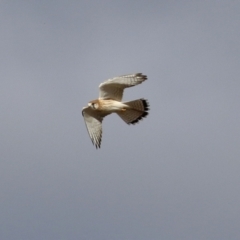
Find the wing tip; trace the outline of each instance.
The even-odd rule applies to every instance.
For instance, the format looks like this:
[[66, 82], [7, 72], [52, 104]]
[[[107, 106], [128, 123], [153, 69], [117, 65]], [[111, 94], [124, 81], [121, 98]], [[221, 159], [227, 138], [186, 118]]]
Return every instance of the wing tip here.
[[101, 142], [97, 143], [99, 142], [94, 142], [94, 140], [92, 140], [92, 144], [97, 148], [95, 149], [100, 149], [101, 147]]
[[101, 147], [101, 142], [99, 143], [93, 143], [96, 148], [96, 149], [100, 149]]
[[100, 149], [101, 147], [102, 135], [102, 133], [98, 139], [96, 138], [91, 138], [92, 144], [97, 148], [95, 149]]
[[148, 76], [141, 73], [136, 73], [135, 76], [142, 79], [143, 81], [149, 79], [146, 77]]

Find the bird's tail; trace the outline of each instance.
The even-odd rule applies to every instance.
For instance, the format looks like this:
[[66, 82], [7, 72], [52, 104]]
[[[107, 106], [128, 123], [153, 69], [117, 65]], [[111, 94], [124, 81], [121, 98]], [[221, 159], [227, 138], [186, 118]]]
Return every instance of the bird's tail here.
[[142, 119], [148, 115], [149, 105], [148, 101], [144, 99], [139, 99], [137, 100], [126, 102], [123, 103], [127, 105], [131, 108], [126, 109], [126, 110], [121, 112], [117, 112], [118, 115], [128, 124], [134, 124], [138, 122]]

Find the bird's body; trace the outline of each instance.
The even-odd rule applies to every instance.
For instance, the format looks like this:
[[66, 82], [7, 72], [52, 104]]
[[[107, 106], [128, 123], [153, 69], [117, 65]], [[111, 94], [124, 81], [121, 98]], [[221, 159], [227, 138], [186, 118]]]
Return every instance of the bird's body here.
[[109, 99], [97, 99], [89, 102], [90, 106], [92, 103], [96, 104], [95, 108], [96, 111], [100, 111], [106, 113], [110, 113], [122, 111], [122, 110], [127, 108], [129, 107], [125, 104], [121, 102], [115, 100]]
[[148, 115], [149, 105], [146, 99], [140, 99], [132, 101], [126, 102], [122, 102], [123, 90], [126, 88], [134, 86], [140, 84], [148, 78], [140, 73], [136, 74], [125, 75], [108, 80], [99, 85], [100, 91], [99, 98], [88, 103], [88, 106], [83, 108], [82, 112], [86, 125], [89, 135], [92, 141], [96, 148], [100, 148], [102, 135], [102, 121], [104, 117], [112, 113], [116, 113], [128, 124], [134, 124]]

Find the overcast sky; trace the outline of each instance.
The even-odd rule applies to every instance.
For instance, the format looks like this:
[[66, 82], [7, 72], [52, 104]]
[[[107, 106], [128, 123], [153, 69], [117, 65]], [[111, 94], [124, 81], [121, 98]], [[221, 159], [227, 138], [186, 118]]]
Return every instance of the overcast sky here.
[[[15, 1], [1, 0], [0, 5], [0, 27], [1, 31], [0, 78], [0, 239], [7, 240], [109, 240], [174, 240], [214, 240], [240, 240], [240, 45], [240, 2], [236, 0], [161, 0], [151, 1], [69, 0]], [[128, 126], [116, 115], [107, 116], [103, 123], [102, 149], [96, 150], [89, 137], [80, 111], [90, 100], [98, 98], [98, 87], [101, 82], [115, 76], [142, 71], [149, 79], [140, 85], [125, 91], [124, 100], [132, 100], [144, 97], [150, 101], [150, 115], [136, 126]]]

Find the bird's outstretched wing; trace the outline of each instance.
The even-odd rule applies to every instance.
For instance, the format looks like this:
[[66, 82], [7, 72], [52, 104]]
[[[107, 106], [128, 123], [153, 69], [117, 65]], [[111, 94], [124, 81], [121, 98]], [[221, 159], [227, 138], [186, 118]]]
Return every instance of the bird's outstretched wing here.
[[109, 98], [114, 100], [121, 101], [122, 100], [123, 92], [124, 89], [130, 87], [137, 85], [141, 83], [147, 79], [147, 77], [146, 75], [142, 75], [142, 73], [135, 73], [137, 74], [133, 74], [125, 75], [121, 76], [110, 79], [100, 84], [99, 87], [100, 89], [99, 98], [103, 99], [107, 99]]
[[91, 109], [91, 107], [84, 107], [82, 111], [82, 115], [83, 115], [88, 132], [92, 142], [96, 147], [96, 148], [100, 148], [101, 144], [102, 134], [102, 122], [103, 118], [107, 115], [101, 115], [97, 112]]

